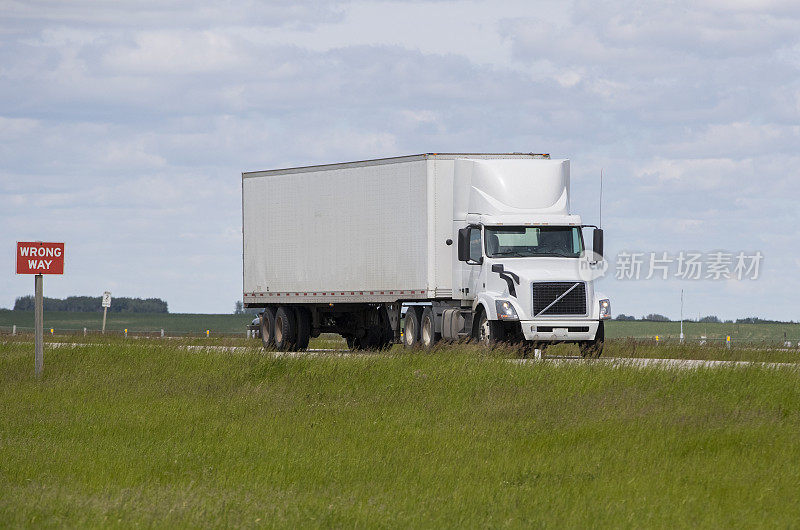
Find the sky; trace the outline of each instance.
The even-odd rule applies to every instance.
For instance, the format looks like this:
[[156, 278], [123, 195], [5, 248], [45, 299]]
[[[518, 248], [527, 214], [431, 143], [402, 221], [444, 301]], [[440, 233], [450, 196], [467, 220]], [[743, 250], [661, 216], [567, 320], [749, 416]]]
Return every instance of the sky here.
[[[733, 0], [652, 2], [616, 1], [392, 2], [300, 1], [0, 1], [0, 271], [0, 307], [12, 308], [15, 298], [33, 293], [33, 278], [14, 274], [15, 240], [65, 241], [66, 275], [45, 278], [45, 296], [94, 295], [161, 297], [173, 312], [229, 313], [241, 296], [241, 172], [429, 152], [542, 152], [571, 160], [572, 209], [587, 223], [599, 223], [599, 174], [604, 172], [602, 221], [609, 271], [600, 288], [611, 298], [614, 313], [680, 315], [680, 290], [685, 290], [685, 314], [800, 320], [795, 297], [800, 291], [800, 237], [797, 232], [800, 164], [800, 4], [794, 1]], [[676, 257], [696, 253], [704, 267], [699, 279], [682, 278]], [[739, 281], [735, 267], [739, 255], [763, 257]], [[661, 258], [669, 259], [647, 280], [651, 254]], [[631, 270], [628, 255], [642, 259], [640, 279]]]

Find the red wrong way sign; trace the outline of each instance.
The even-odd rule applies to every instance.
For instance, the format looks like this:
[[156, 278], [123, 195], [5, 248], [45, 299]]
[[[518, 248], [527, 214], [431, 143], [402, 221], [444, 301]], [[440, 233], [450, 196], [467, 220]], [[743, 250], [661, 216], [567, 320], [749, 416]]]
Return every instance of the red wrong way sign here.
[[64, 274], [64, 243], [50, 242], [17, 242], [16, 265], [16, 274]]

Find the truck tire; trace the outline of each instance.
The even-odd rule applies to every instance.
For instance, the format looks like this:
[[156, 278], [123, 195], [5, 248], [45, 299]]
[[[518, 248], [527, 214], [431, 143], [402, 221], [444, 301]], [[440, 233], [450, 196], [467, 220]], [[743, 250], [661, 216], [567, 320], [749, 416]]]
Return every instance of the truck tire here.
[[308, 347], [311, 333], [311, 315], [307, 308], [303, 307], [295, 307], [295, 316], [297, 329], [296, 342], [296, 349], [305, 351]]
[[410, 306], [407, 311], [404, 319], [403, 342], [405, 348], [414, 348], [419, 345], [420, 335], [420, 314], [418, 306]]
[[275, 347], [274, 337], [275, 321], [275, 311], [273, 307], [268, 307], [260, 314], [261, 336], [262, 342], [264, 349], [269, 350]]
[[431, 349], [435, 345], [439, 338], [435, 330], [434, 314], [431, 307], [426, 307], [422, 313], [420, 321], [420, 336], [419, 338], [420, 346], [425, 349]]
[[502, 324], [501, 322], [489, 319], [487, 313], [481, 309], [476, 330], [476, 338], [480, 344], [487, 346], [491, 346], [503, 340], [504, 336]]
[[284, 306], [280, 306], [277, 310], [275, 318], [274, 334], [275, 348], [280, 351], [286, 351], [294, 349], [296, 345], [297, 329], [297, 325], [294, 312], [291, 307]]
[[591, 341], [583, 342], [579, 343], [580, 353], [585, 358], [597, 358], [602, 355], [604, 343], [604, 322], [600, 321], [596, 334], [595, 339]]

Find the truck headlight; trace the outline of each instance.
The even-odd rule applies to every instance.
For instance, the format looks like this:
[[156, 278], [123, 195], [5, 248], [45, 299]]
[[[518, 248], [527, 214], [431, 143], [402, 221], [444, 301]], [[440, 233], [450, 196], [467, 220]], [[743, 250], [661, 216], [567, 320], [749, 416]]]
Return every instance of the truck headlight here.
[[505, 300], [496, 300], [496, 308], [498, 319], [503, 320], [519, 320], [517, 313], [513, 305], [509, 301]]
[[604, 299], [599, 301], [599, 319], [607, 319], [611, 318], [611, 308], [609, 299]]

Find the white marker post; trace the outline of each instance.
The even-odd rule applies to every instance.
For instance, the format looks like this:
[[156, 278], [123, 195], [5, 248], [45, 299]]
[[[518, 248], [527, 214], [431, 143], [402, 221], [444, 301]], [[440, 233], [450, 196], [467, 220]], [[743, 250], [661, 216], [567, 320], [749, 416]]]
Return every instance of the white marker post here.
[[102, 332], [104, 335], [106, 324], [106, 319], [107, 311], [111, 304], [111, 292], [107, 291], [103, 293], [102, 301], [103, 313]]
[[680, 342], [683, 343], [684, 341], [683, 320], [684, 297], [684, 291], [682, 288], [681, 293], [681, 301], [680, 322]]
[[16, 274], [35, 274], [35, 373], [36, 377], [41, 377], [43, 373], [43, 274], [63, 274], [64, 266], [64, 243], [38, 242], [17, 242], [16, 263]]

